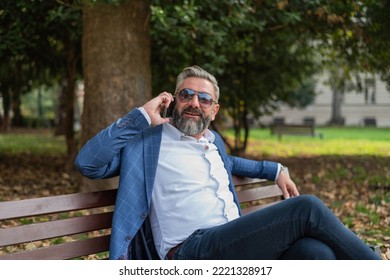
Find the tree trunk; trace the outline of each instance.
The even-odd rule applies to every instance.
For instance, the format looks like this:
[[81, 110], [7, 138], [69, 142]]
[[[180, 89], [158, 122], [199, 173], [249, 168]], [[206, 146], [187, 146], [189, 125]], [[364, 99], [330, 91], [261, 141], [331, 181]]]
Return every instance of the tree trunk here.
[[76, 76], [76, 66], [77, 60], [73, 43], [70, 32], [68, 32], [65, 40], [65, 44], [67, 55], [67, 79], [65, 91], [66, 98], [65, 107], [66, 112], [65, 117], [65, 136], [67, 147], [67, 158], [65, 163], [65, 167], [68, 171], [72, 169], [73, 165], [73, 161], [77, 151], [76, 146], [75, 136], [74, 129], [74, 108]]
[[[83, 9], [83, 63], [85, 83], [85, 95], [82, 119], [81, 145], [102, 129], [119, 118], [135, 107], [142, 105], [151, 97], [151, 77], [149, 28], [150, 6], [149, 1], [139, 0], [133, 0], [117, 6], [108, 4], [84, 4]], [[107, 180], [90, 182], [84, 178], [82, 182], [82, 189], [87, 190], [107, 188], [112, 188], [114, 183]]]
[[59, 92], [57, 100], [57, 103], [55, 115], [55, 128], [54, 135], [58, 136], [61, 135], [65, 135], [65, 128], [66, 108], [66, 83], [65, 79], [63, 80], [62, 80], [60, 85]]
[[10, 127], [10, 110], [11, 102], [10, 93], [8, 89], [5, 89], [2, 94], [4, 114], [3, 115], [3, 120], [1, 128], [2, 131], [8, 131]]
[[12, 88], [12, 92], [11, 97], [12, 95], [11, 103], [13, 115], [11, 122], [14, 127], [22, 127], [23, 125], [23, 120], [20, 107], [21, 105], [20, 93], [21, 91], [20, 85], [14, 85]]
[[343, 100], [343, 91], [337, 88], [333, 88], [332, 91], [333, 91], [332, 102], [332, 109], [331, 118], [329, 123], [332, 125], [344, 125], [344, 119], [342, 116], [342, 109], [341, 111]]

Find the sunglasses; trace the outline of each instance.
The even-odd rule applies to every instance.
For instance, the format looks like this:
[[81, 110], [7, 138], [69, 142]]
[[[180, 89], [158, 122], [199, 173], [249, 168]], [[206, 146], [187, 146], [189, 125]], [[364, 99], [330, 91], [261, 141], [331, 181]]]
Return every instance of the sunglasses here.
[[191, 101], [194, 97], [196, 95], [198, 96], [198, 100], [202, 108], [209, 108], [213, 103], [217, 103], [217, 102], [213, 100], [211, 95], [207, 93], [193, 91], [195, 90], [185, 88], [181, 90], [177, 93], [177, 97], [180, 102], [185, 103]]

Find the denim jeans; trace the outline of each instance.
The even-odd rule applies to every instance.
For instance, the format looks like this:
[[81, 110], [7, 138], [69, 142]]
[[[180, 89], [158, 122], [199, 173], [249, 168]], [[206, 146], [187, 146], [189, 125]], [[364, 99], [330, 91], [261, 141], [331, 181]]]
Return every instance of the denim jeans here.
[[259, 210], [243, 216], [226, 224], [206, 229], [200, 229], [194, 232], [190, 237], [185, 240], [175, 254], [174, 259], [256, 259], [338, 259], [380, 259], [358, 236], [341, 223], [338, 219], [321, 200], [311, 195], [303, 195], [291, 198], [264, 209]]

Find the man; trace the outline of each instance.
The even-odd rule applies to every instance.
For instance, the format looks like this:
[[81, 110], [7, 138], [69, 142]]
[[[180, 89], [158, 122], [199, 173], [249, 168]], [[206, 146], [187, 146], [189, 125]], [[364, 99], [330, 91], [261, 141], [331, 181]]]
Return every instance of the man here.
[[[121, 119], [104, 129], [84, 145], [74, 162], [82, 174], [90, 178], [107, 178], [120, 175], [119, 185], [113, 221], [110, 249], [110, 259], [268, 259], [378, 259], [371, 249], [341, 223], [325, 205], [314, 196], [300, 195], [293, 181], [285, 173], [281, 164], [268, 161], [256, 161], [228, 155], [221, 137], [208, 129], [210, 122], [214, 120], [219, 108], [219, 89], [216, 78], [198, 66], [193, 66], [184, 69], [177, 79], [175, 96], [167, 92], [162, 93], [139, 108], [134, 109]], [[232, 175], [261, 178], [275, 180], [287, 199], [277, 205], [240, 217], [240, 209], [232, 181]], [[172, 119], [161, 115], [172, 103], [173, 107]]]

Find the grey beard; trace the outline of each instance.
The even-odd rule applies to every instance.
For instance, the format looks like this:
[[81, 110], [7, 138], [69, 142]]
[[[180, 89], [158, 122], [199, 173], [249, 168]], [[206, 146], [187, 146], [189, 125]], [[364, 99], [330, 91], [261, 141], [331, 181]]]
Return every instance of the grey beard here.
[[200, 120], [196, 121], [192, 119], [186, 119], [182, 117], [182, 112], [179, 112], [175, 109], [173, 112], [172, 119], [173, 123], [179, 130], [187, 135], [192, 136], [200, 133], [207, 129], [211, 122], [211, 117], [209, 116], [205, 117], [203, 114], [200, 119]]

